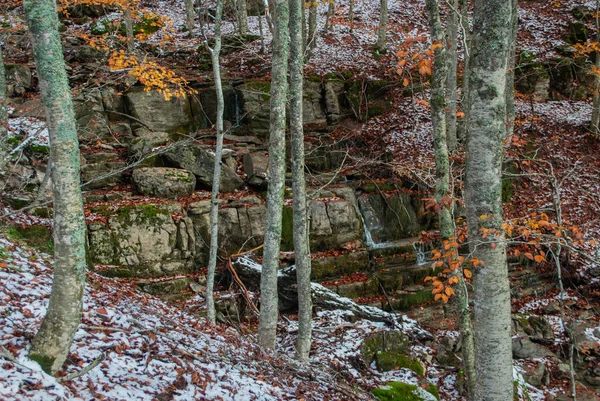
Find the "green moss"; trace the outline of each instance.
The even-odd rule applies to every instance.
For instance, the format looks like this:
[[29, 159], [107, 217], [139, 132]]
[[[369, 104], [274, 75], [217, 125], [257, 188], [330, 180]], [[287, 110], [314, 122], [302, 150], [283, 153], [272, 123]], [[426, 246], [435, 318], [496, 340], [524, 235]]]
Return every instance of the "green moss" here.
[[35, 353], [31, 353], [28, 355], [29, 359], [30, 359], [38, 363], [44, 372], [49, 373], [47, 374], [52, 374], [52, 367], [55, 361], [55, 358], [47, 357], [49, 356]]
[[502, 201], [504, 204], [509, 203], [512, 198], [513, 197], [516, 190], [516, 188], [512, 180], [510, 179], [502, 179]]
[[377, 369], [380, 371], [390, 371], [399, 368], [403, 368], [411, 370], [422, 377], [425, 371], [423, 365], [419, 361], [401, 353], [395, 352], [377, 351], [376, 358]]
[[424, 290], [420, 291], [394, 295], [392, 300], [391, 300], [394, 310], [404, 311], [409, 310], [412, 306], [422, 304], [433, 301], [434, 296], [429, 288]]
[[191, 176], [187, 174], [183, 173], [170, 172], [165, 174], [165, 177], [169, 178], [173, 178], [177, 180], [177, 181], [189, 183], [192, 182]]
[[114, 269], [105, 270], [97, 272], [99, 274], [106, 277], [113, 278], [132, 278], [133, 276], [133, 272], [129, 269], [118, 268], [114, 268]]
[[20, 227], [16, 226], [10, 227], [6, 230], [7, 237], [16, 241], [23, 241], [30, 246], [38, 249], [44, 252], [50, 253], [54, 253], [54, 246], [51, 229], [47, 227], [39, 225], [32, 225], [34, 226]]
[[422, 391], [426, 391], [438, 400], [440, 397], [428, 390], [424, 390], [415, 385], [399, 382], [390, 382], [386, 386], [374, 390], [373, 395], [378, 399], [382, 401], [422, 401], [428, 399], [423, 397]]
[[310, 82], [321, 83], [322, 81], [322, 77], [316, 74], [311, 74], [304, 78]]
[[49, 146], [36, 144], [32, 144], [27, 147], [28, 149], [29, 150], [34, 153], [40, 153], [49, 154], [50, 150]]
[[134, 214], [139, 216], [143, 219], [150, 220], [154, 220], [160, 215], [169, 215], [169, 212], [156, 206], [152, 204], [145, 204], [147, 205], [133, 206], [129, 206], [123, 207], [118, 210], [118, 217], [121, 219], [125, 219], [129, 218]]
[[432, 383], [429, 383], [428, 387], [426, 390], [431, 394], [437, 399], [440, 400], [439, 393], [437, 386]]
[[250, 82], [244, 85], [245, 89], [262, 93], [263, 100], [268, 101], [270, 100], [271, 84], [270, 82], [260, 81], [253, 81], [255, 82]]
[[385, 183], [377, 183], [379, 184], [371, 183], [366, 183], [360, 187], [361, 190], [367, 193], [377, 193], [385, 191], [391, 191], [396, 189], [396, 188], [393, 184]]

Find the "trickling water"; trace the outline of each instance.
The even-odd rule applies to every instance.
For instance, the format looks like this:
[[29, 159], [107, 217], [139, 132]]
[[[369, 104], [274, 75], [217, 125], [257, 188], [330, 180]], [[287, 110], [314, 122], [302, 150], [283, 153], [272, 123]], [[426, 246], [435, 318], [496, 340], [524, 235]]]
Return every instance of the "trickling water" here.
[[423, 249], [423, 245], [420, 241], [418, 242], [413, 242], [412, 246], [413, 246], [417, 260], [417, 265], [422, 265], [426, 264], [426, 255]]
[[235, 103], [235, 123], [234, 127], [238, 127], [240, 126], [241, 114], [241, 107], [238, 94], [233, 85], [231, 85], [233, 90]]

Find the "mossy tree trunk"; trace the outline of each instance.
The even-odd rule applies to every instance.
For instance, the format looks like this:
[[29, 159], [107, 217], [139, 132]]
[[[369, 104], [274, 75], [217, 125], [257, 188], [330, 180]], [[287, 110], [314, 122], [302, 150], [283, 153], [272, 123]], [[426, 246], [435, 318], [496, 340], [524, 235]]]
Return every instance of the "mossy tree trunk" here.
[[296, 346], [296, 357], [302, 361], [307, 361], [311, 345], [312, 327], [311, 265], [307, 211], [307, 199], [305, 178], [303, 116], [303, 77], [302, 24], [303, 0], [290, 0], [290, 47], [291, 51], [290, 64], [290, 123], [292, 154], [293, 200], [294, 215], [293, 220], [295, 260], [298, 290], [298, 314], [299, 328]]
[[[503, 150], [502, 146], [506, 132], [506, 83], [508, 59], [510, 48], [512, 8], [510, 1], [501, 0], [474, 1], [474, 25], [471, 61], [470, 96], [471, 111], [466, 145], [467, 157], [465, 193], [470, 250], [474, 258], [478, 259], [484, 263], [475, 268], [474, 279], [475, 295], [474, 318], [474, 331], [476, 362], [476, 382], [474, 400], [504, 401], [513, 399], [510, 292], [507, 269], [505, 244], [502, 226], [501, 178]], [[492, 230], [485, 239], [483, 235], [485, 230]]]
[[388, 19], [388, 0], [380, 0], [380, 18], [379, 22], [378, 31], [377, 41], [375, 45], [375, 50], [379, 52], [385, 52], [387, 45], [387, 38], [386, 34]]
[[249, 30], [248, 19], [247, 5], [246, 0], [236, 0], [236, 11], [238, 23], [238, 32], [242, 35], [246, 34]]
[[133, 53], [135, 49], [134, 36], [133, 29], [132, 10], [130, 5], [126, 5], [123, 9], [123, 15], [125, 28], [126, 32], [127, 46], [129, 53]]
[[268, 181], [266, 229], [264, 242], [263, 263], [261, 282], [261, 297], [258, 336], [259, 344], [265, 348], [274, 348], [276, 341], [276, 331], [278, 316], [278, 304], [277, 281], [282, 225], [282, 213], [286, 166], [285, 151], [286, 109], [288, 83], [287, 79], [289, 48], [289, 13], [288, 0], [272, 0], [274, 32], [272, 50], [272, 60], [269, 147], [269, 174]]
[[[596, 70], [594, 73], [594, 84], [593, 101], [592, 116], [590, 126], [590, 130], [592, 134], [596, 136], [600, 136], [600, 52], [596, 52], [596, 60], [595, 64]], [[600, 41], [600, 1], [596, 0], [596, 18], [595, 22], [596, 30], [596, 41]]]
[[7, 99], [6, 92], [5, 69], [2, 53], [2, 49], [0, 47], [0, 177], [3, 175], [8, 164], [8, 159], [10, 151], [8, 141], [8, 120]]
[[318, 5], [317, 0], [310, 0], [309, 3], [308, 29], [307, 39], [308, 41], [308, 59], [311, 55], [316, 46], [317, 38], [317, 11]]
[[214, 279], [217, 259], [218, 245], [219, 215], [218, 217], [219, 205], [218, 197], [220, 184], [224, 130], [224, 98], [221, 79], [220, 65], [221, 37], [221, 27], [223, 8], [223, 0], [217, 0], [214, 38], [215, 42], [213, 48], [209, 48], [211, 55], [213, 67], [214, 82], [217, 100], [216, 133], [217, 141], [216, 145], [214, 170], [211, 199], [210, 220], [210, 238], [209, 259], [207, 275], [206, 293], [207, 307], [207, 317], [212, 324], [216, 323], [216, 317], [213, 290], [214, 290]]
[[51, 0], [25, 0], [23, 2], [37, 68], [42, 99], [46, 112], [51, 151], [54, 206], [54, 276], [48, 310], [40, 328], [32, 342], [29, 356], [40, 363], [43, 369], [51, 374], [56, 373], [67, 358], [72, 341], [80, 323], [86, 270], [86, 229], [80, 185], [80, 155], [73, 107], [58, 29], [59, 23], [55, 2]]
[[470, 63], [470, 49], [471, 37], [469, 24], [468, 11], [469, 4], [467, 0], [459, 0], [460, 14], [460, 25], [463, 35], [463, 48], [464, 54], [463, 77], [461, 104], [462, 111], [464, 115], [457, 128], [457, 138], [464, 143], [468, 132], [470, 108], [469, 101]]
[[189, 36], [192, 37], [195, 23], [194, 24], [195, 15], [194, 4], [194, 0], [184, 0], [185, 11], [186, 19], [186, 27], [188, 31]]
[[457, 74], [458, 52], [457, 40], [458, 36], [459, 7], [458, 0], [449, 0], [451, 8], [448, 12], [448, 16], [446, 32], [448, 47], [448, 57], [447, 55], [448, 66], [446, 82], [446, 101], [447, 105], [446, 112], [446, 132], [448, 151], [452, 154], [457, 146]]
[[507, 137], [512, 135], [514, 130], [515, 116], [515, 105], [514, 101], [515, 91], [515, 75], [516, 53], [516, 44], [518, 29], [518, 0], [511, 0], [511, 33], [509, 46], [508, 62], [506, 84], [506, 135]]

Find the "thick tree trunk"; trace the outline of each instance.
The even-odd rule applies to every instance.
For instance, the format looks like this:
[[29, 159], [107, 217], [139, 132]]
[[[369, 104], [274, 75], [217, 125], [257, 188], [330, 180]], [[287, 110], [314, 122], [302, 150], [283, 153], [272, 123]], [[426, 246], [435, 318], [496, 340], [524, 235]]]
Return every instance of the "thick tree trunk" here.
[[[508, 55], [510, 47], [512, 8], [509, 0], [488, 0], [474, 2], [474, 28], [471, 65], [471, 110], [469, 132], [466, 143], [467, 157], [465, 196], [470, 247], [473, 257], [483, 262], [475, 271], [475, 284], [474, 330], [477, 376], [474, 400], [504, 401], [513, 399], [510, 297], [504, 237], [502, 233], [501, 173], [502, 169], [502, 146], [506, 131], [506, 82]], [[481, 229], [492, 230], [484, 240]]]
[[73, 107], [58, 29], [59, 23], [55, 2], [51, 0], [27, 0], [23, 2], [37, 68], [43, 103], [45, 107], [50, 140], [51, 156], [54, 166], [52, 173], [54, 204], [54, 273], [53, 284], [47, 313], [40, 328], [32, 342], [29, 357], [34, 360], [38, 361], [44, 370], [52, 374], [58, 371], [67, 357], [73, 338], [81, 320], [82, 300], [85, 282], [86, 264], [86, 229], [80, 185], [80, 155]]
[[302, 26], [303, 0], [290, 0], [290, 46], [291, 50], [290, 65], [290, 123], [292, 154], [293, 202], [294, 214], [293, 222], [294, 230], [294, 244], [298, 291], [298, 311], [299, 329], [296, 347], [296, 355], [299, 360], [304, 361], [308, 360], [311, 345], [312, 327], [311, 269], [311, 261], [309, 247], [309, 240], [307, 209], [307, 199], [304, 169], [303, 99], [303, 75]]
[[2, 49], [0, 47], [0, 177], [3, 175], [8, 164], [8, 157], [10, 151], [8, 141], [8, 116], [6, 92], [5, 69], [2, 53]]
[[387, 38], [386, 34], [388, 19], [388, 0], [380, 0], [380, 19], [379, 23], [377, 41], [375, 46], [375, 50], [382, 52], [386, 51], [387, 45]]
[[216, 131], [217, 143], [216, 143], [214, 171], [212, 188], [210, 218], [210, 238], [209, 259], [207, 275], [206, 293], [207, 307], [207, 316], [210, 322], [214, 324], [216, 321], [216, 317], [213, 292], [218, 248], [218, 232], [219, 222], [218, 213], [219, 205], [218, 198], [220, 183], [224, 132], [223, 131], [224, 99], [222, 87], [219, 58], [221, 49], [221, 26], [223, 7], [223, 0], [217, 0], [216, 11], [215, 31], [214, 36], [215, 41], [214, 46], [210, 51], [212, 60], [215, 88], [217, 100]]
[[317, 7], [318, 3], [314, 0], [311, 0], [310, 3], [308, 21], [308, 32], [307, 36], [308, 44], [308, 58], [310, 59], [313, 51], [316, 46], [317, 36]]
[[133, 29], [132, 11], [130, 6], [126, 5], [123, 9], [124, 23], [126, 32], [127, 46], [129, 52], [132, 53], [134, 52], [135, 48]]
[[247, 5], [246, 0], [236, 0], [236, 9], [238, 24], [238, 30], [241, 35], [243, 35], [247, 33], [249, 29], [248, 22], [248, 18]]
[[[594, 74], [594, 84], [593, 101], [592, 116], [590, 126], [590, 130], [593, 135], [598, 136], [600, 135], [600, 64], [600, 52], [596, 52], [596, 59], [595, 66], [597, 71]], [[599, 13], [600, 9], [600, 1], [596, 0], [596, 41], [600, 40], [600, 17]]]
[[458, 0], [450, 0], [451, 9], [448, 12], [448, 16], [446, 33], [448, 46], [448, 53], [447, 58], [448, 66], [446, 82], [446, 102], [447, 106], [446, 113], [446, 133], [448, 149], [449, 153], [453, 153], [457, 146], [457, 72], [458, 54], [457, 47], [459, 12]]
[[193, 36], [194, 24], [195, 11], [194, 8], [194, 0], [184, 0], [186, 19], [186, 27], [188, 31], [189, 36], [191, 37]]
[[518, 0], [511, 0], [511, 8], [512, 12], [511, 17], [511, 33], [509, 45], [508, 64], [506, 82], [506, 135], [507, 137], [512, 135], [514, 130], [515, 116], [515, 105], [514, 100], [515, 92], [514, 83], [515, 77], [516, 49], [516, 44], [518, 29]]
[[289, 52], [289, 15], [288, 0], [273, 0], [273, 14], [274, 30], [272, 50], [271, 106], [270, 117], [269, 174], [268, 181], [266, 229], [264, 242], [263, 271], [261, 279], [261, 298], [258, 339], [261, 346], [265, 348], [275, 348], [278, 313], [277, 280], [281, 235], [283, 199], [285, 179], [285, 142], [288, 58]]
[[463, 80], [461, 102], [462, 111], [464, 114], [462, 121], [458, 126], [457, 136], [460, 141], [465, 142], [468, 132], [470, 108], [469, 100], [470, 66], [470, 42], [471, 44], [468, 11], [468, 0], [460, 0], [460, 23], [463, 36], [464, 59], [463, 74]]

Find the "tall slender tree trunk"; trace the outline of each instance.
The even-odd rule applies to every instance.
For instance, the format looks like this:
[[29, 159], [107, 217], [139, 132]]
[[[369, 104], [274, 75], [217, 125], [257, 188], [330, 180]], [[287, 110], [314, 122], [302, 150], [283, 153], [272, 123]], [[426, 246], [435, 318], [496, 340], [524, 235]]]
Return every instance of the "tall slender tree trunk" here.
[[350, 32], [353, 32], [354, 22], [354, 16], [355, 18], [354, 11], [354, 1], [356, 0], [349, 0], [348, 18], [350, 26]]
[[274, 24], [271, 89], [269, 164], [266, 229], [264, 242], [263, 265], [261, 280], [261, 298], [258, 335], [259, 344], [265, 348], [275, 348], [276, 332], [278, 314], [278, 304], [277, 281], [281, 235], [284, 186], [285, 182], [285, 136], [287, 91], [288, 83], [287, 79], [289, 48], [289, 13], [288, 0], [273, 0], [273, 20]]
[[303, 97], [303, 62], [304, 56], [302, 50], [302, 24], [303, 0], [290, 0], [290, 46], [291, 50], [290, 65], [290, 128], [291, 134], [294, 219], [294, 243], [298, 292], [298, 311], [299, 329], [296, 347], [296, 355], [298, 359], [304, 361], [308, 360], [311, 343], [312, 327], [311, 267], [311, 263], [308, 238], [309, 238], [307, 210], [307, 201], [304, 168]]
[[132, 11], [130, 6], [126, 5], [123, 9], [124, 25], [125, 25], [127, 44], [128, 51], [133, 54], [135, 47], [133, 29]]
[[50, 139], [54, 204], [54, 276], [48, 310], [40, 328], [32, 342], [29, 357], [34, 360], [38, 361], [44, 370], [52, 374], [56, 373], [67, 358], [72, 341], [80, 323], [86, 270], [86, 229], [80, 185], [80, 155], [73, 107], [58, 29], [59, 23], [55, 2], [51, 0], [25, 0], [23, 2], [37, 68], [43, 103], [45, 107]]
[[[476, 362], [476, 372], [475, 401], [505, 401], [513, 399], [511, 332], [511, 306], [504, 237], [502, 233], [501, 173], [502, 169], [502, 146], [506, 131], [506, 74], [510, 47], [512, 8], [510, 1], [501, 0], [474, 1], [474, 28], [471, 64], [471, 85], [470, 98], [471, 108], [469, 132], [466, 143], [467, 157], [465, 195], [470, 248], [474, 258], [481, 260], [484, 264], [475, 268], [474, 281], [475, 290], [474, 327]], [[484, 240], [482, 229], [493, 230]]]
[[308, 58], [310, 59], [313, 51], [316, 46], [317, 36], [317, 8], [318, 4], [316, 0], [311, 0], [310, 3], [308, 21], [308, 37], [307, 35], [308, 43]]
[[386, 51], [387, 45], [387, 37], [386, 33], [388, 20], [388, 0], [380, 0], [380, 19], [379, 23], [377, 41], [375, 46], [375, 50], [382, 52]]
[[515, 116], [515, 105], [514, 101], [515, 91], [515, 77], [516, 49], [516, 44], [518, 29], [518, 0], [511, 0], [511, 32], [509, 46], [508, 62], [506, 84], [506, 135], [507, 137], [512, 135], [514, 130]]
[[264, 36], [263, 17], [262, 15], [259, 11], [258, 19], [259, 27], [259, 31], [261, 44], [260, 53], [263, 54], [265, 53], [265, 41]]
[[458, 0], [449, 0], [449, 4], [453, 7], [448, 11], [448, 16], [446, 33], [448, 45], [448, 66], [446, 82], [446, 102], [447, 106], [446, 113], [446, 134], [449, 153], [453, 153], [457, 146], [457, 74], [458, 54], [457, 47], [459, 12], [459, 7]]
[[2, 53], [2, 49], [0, 47], [0, 177], [3, 175], [8, 164], [8, 159], [10, 151], [8, 141], [8, 115], [6, 91], [5, 70]]
[[331, 19], [334, 14], [335, 10], [335, 0], [329, 0], [328, 3], [328, 7], [325, 25], [324, 28], [324, 33], [327, 34], [330, 28], [331, 20]]
[[218, 217], [219, 206], [218, 197], [220, 184], [224, 130], [223, 132], [224, 99], [222, 87], [219, 58], [221, 49], [221, 27], [223, 7], [223, 0], [217, 0], [216, 11], [215, 31], [214, 36], [215, 42], [213, 47], [210, 51], [213, 67], [213, 72], [217, 101], [216, 132], [217, 140], [215, 154], [214, 174], [212, 187], [210, 217], [210, 238], [209, 259], [207, 275], [206, 293], [207, 307], [207, 317], [211, 323], [216, 323], [216, 316], [213, 291], [214, 289], [214, 279], [216, 267], [218, 247], [219, 215]]
[[460, 0], [460, 23], [463, 36], [464, 66], [463, 64], [463, 80], [461, 102], [462, 111], [464, 115], [460, 124], [458, 124], [457, 135], [458, 139], [465, 143], [468, 132], [470, 108], [469, 102], [470, 84], [470, 43], [471, 43], [468, 13], [468, 0]]
[[194, 0], [184, 0], [185, 11], [186, 17], [186, 27], [188, 31], [189, 36], [191, 37], [193, 36], [195, 12], [194, 7]]
[[[594, 84], [593, 101], [592, 116], [590, 126], [590, 130], [593, 135], [598, 136], [600, 135], [600, 63], [600, 52], [596, 52], [596, 59], [595, 63], [596, 71], [594, 74]], [[595, 22], [596, 30], [596, 40], [600, 42], [600, 1], [596, 0], [596, 18]]]
[[236, 0], [236, 10], [238, 22], [238, 30], [241, 35], [243, 35], [247, 33], [249, 29], [248, 22], [248, 18], [247, 5], [246, 0]]

